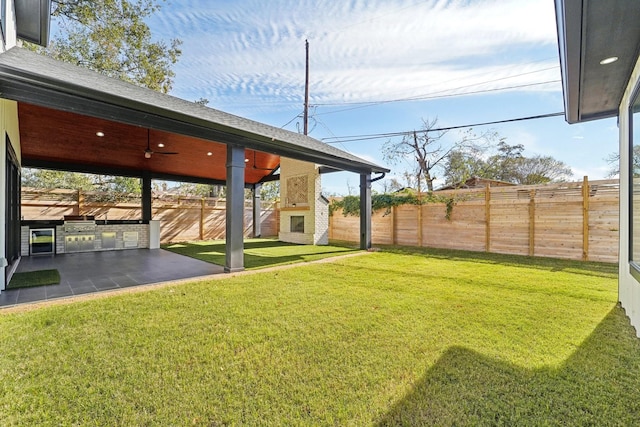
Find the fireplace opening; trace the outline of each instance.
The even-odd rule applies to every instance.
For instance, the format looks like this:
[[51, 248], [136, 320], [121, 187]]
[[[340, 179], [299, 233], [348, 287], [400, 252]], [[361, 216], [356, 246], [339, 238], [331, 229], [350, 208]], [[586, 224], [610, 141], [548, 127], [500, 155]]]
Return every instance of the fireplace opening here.
[[304, 216], [291, 216], [290, 219], [290, 232], [300, 233], [304, 233]]

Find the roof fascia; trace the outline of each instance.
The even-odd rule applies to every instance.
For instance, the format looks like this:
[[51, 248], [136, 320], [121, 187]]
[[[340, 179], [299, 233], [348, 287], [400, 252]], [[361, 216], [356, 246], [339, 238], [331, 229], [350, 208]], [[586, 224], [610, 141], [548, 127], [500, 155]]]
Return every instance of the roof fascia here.
[[576, 123], [580, 121], [580, 89], [582, 81], [581, 72], [583, 56], [583, 48], [582, 44], [583, 34], [583, 2], [579, 0], [555, 0], [555, 7], [559, 54], [562, 78], [563, 93], [565, 112], [565, 118], [568, 123]]
[[22, 70], [0, 64], [0, 96], [8, 99], [101, 118], [138, 126], [151, 128], [237, 146], [333, 167], [346, 171], [359, 173], [388, 172], [389, 170], [367, 162], [360, 162], [323, 152], [310, 148], [220, 125], [205, 119], [160, 108], [128, 98], [119, 97], [84, 86], [75, 86], [28, 73]]

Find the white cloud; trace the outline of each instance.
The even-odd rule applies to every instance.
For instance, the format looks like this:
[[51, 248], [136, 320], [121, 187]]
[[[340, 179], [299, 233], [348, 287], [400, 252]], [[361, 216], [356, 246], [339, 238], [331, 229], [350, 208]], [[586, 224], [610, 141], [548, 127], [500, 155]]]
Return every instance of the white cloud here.
[[351, 153], [354, 155], [369, 162], [380, 164], [380, 160], [379, 156], [377, 157], [375, 157], [369, 154], [359, 153]]
[[[175, 94], [188, 98], [208, 97], [214, 107], [229, 103], [238, 106], [262, 103], [264, 109], [301, 102], [304, 83], [304, 39], [308, 37], [311, 45], [311, 83], [312, 103], [366, 101], [491, 89], [559, 79], [557, 61], [547, 55], [533, 62], [520, 56], [521, 49], [553, 46], [556, 42], [552, 2], [543, 0], [465, 1], [458, 0], [417, 2], [380, 0], [339, 2], [322, 0], [264, 2], [257, 0], [222, 2], [173, 0], [170, 6], [166, 6], [152, 23], [154, 33], [164, 37], [177, 37], [183, 40], [183, 55], [176, 67]], [[557, 84], [534, 89], [559, 90]]]

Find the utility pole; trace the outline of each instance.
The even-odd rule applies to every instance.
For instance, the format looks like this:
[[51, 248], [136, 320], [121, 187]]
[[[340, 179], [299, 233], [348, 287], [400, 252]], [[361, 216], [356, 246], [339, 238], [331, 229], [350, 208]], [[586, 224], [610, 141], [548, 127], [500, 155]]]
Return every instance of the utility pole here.
[[304, 128], [303, 126], [303, 131], [304, 135], [308, 135], [308, 120], [309, 98], [309, 44], [308, 40], [305, 40], [306, 56], [306, 64], [305, 87], [305, 96], [304, 105], [303, 122]]

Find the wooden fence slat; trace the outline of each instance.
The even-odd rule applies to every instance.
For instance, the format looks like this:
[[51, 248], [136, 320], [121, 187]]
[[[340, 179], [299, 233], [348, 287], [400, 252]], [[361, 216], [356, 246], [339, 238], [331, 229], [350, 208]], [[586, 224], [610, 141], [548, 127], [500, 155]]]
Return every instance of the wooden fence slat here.
[[[372, 219], [372, 240], [374, 244], [408, 245], [453, 248], [501, 253], [543, 256], [611, 262], [617, 262], [619, 222], [617, 180], [588, 181], [585, 177], [580, 183], [560, 183], [538, 186], [495, 187], [447, 191], [448, 197], [457, 197], [450, 221], [445, 218], [446, 208], [445, 203], [429, 203], [419, 206], [406, 205], [393, 207], [386, 216], [381, 212], [374, 212]], [[169, 241], [223, 238], [225, 209], [218, 200], [186, 197], [177, 198], [153, 199], [153, 217], [162, 221], [163, 242]], [[140, 200], [133, 198], [125, 203], [104, 203], [94, 195], [73, 190], [36, 191], [24, 188], [23, 193], [22, 213], [25, 219], [62, 219], [63, 215], [95, 215], [99, 219], [140, 219]], [[344, 217], [338, 210], [330, 219], [329, 235], [330, 239], [359, 242], [359, 217]], [[263, 235], [277, 235], [279, 210], [276, 204], [261, 214]]]
[[[589, 181], [584, 179], [579, 182], [532, 186], [498, 187], [449, 191], [448, 196], [460, 197], [456, 204], [450, 222], [444, 218], [445, 208], [444, 203], [428, 203], [422, 206], [421, 222], [422, 245], [433, 247], [454, 248], [505, 253], [612, 262], [617, 262], [619, 221], [618, 214], [618, 180]], [[418, 245], [417, 207], [404, 205], [392, 209], [392, 220], [388, 222], [389, 231], [383, 236], [384, 225], [380, 224], [381, 235], [373, 236], [373, 244], [393, 244]], [[336, 211], [330, 222], [330, 230], [341, 229], [341, 240], [357, 242], [358, 218], [352, 217], [346, 218]], [[374, 214], [373, 225], [379, 221]]]
[[536, 220], [535, 215], [536, 211], [535, 200], [536, 190], [530, 190], [529, 211], [529, 246], [528, 250], [529, 256], [534, 256], [535, 252], [535, 232]]
[[582, 191], [582, 196], [583, 200], [582, 203], [583, 219], [582, 217], [583, 235], [582, 259], [587, 261], [589, 252], [589, 206], [590, 190], [589, 186], [588, 177], [584, 176], [583, 180]]
[[485, 251], [490, 253], [491, 247], [491, 187], [487, 182], [485, 189]]

